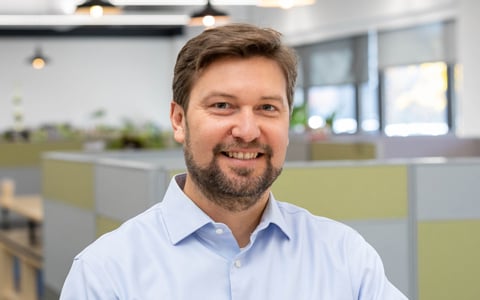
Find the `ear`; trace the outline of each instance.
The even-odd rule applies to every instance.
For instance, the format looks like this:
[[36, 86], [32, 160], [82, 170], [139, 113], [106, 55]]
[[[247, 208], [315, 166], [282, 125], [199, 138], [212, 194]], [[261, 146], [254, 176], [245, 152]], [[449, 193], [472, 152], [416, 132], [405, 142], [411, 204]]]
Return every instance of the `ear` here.
[[183, 144], [183, 143], [185, 139], [185, 114], [183, 109], [180, 105], [173, 101], [171, 102], [170, 113], [170, 119], [173, 131], [173, 136], [176, 142]]

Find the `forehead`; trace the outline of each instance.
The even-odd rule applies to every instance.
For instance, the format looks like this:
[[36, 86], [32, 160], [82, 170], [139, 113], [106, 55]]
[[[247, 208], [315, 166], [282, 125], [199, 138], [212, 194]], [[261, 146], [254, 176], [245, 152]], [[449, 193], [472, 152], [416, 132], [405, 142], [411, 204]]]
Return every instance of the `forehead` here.
[[224, 77], [220, 83], [231, 79], [238, 80], [237, 78], [247, 75], [247, 76], [258, 77], [264, 76], [262, 78], [262, 82], [267, 82], [270, 80], [279, 80], [286, 81], [286, 77], [278, 62], [267, 57], [259, 56], [254, 56], [245, 58], [235, 57], [224, 57], [213, 61], [203, 68], [198, 71], [195, 77], [194, 85], [200, 79], [206, 75], [209, 76], [213, 76], [217, 75], [220, 76], [228, 74], [230, 77]]
[[250, 58], [226, 58], [215, 61], [201, 71], [197, 76], [192, 88], [192, 92], [196, 93], [200, 93], [204, 90], [218, 89], [235, 91], [242, 94], [255, 91], [259, 93], [270, 93], [274, 92], [281, 95], [286, 94], [286, 79], [280, 67], [276, 61], [263, 57], [252, 57]]

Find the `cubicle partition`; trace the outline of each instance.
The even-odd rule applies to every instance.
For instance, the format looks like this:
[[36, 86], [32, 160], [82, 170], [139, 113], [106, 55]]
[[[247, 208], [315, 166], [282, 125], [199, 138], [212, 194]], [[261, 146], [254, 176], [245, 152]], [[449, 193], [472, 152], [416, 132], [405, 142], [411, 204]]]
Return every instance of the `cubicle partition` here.
[[43, 262], [42, 231], [43, 214], [41, 194], [41, 173], [40, 169], [42, 153], [53, 150], [66, 151], [80, 151], [83, 147], [82, 141], [51, 141], [49, 142], [0, 142], [0, 149], [0, 264], [0, 298], [17, 299], [37, 299], [43, 295], [43, 278], [42, 274]]
[[0, 180], [4, 179], [8, 179], [15, 182], [15, 194], [40, 194], [41, 188], [40, 168], [42, 153], [49, 151], [79, 151], [83, 147], [81, 141], [65, 142], [59, 142], [39, 143], [0, 143]]
[[[274, 183], [273, 190], [278, 200], [294, 203], [309, 209], [312, 213], [332, 218], [348, 224], [360, 232], [377, 250], [383, 259], [387, 274], [393, 283], [412, 299], [431, 300], [456, 299], [477, 299], [480, 294], [480, 286], [475, 282], [480, 276], [480, 204], [480, 185], [475, 183], [480, 176], [480, 159], [436, 159], [383, 161], [365, 160], [360, 161], [302, 162], [287, 162], [280, 178]], [[44, 237], [45, 259], [45, 280], [48, 287], [58, 293], [70, 266], [74, 255], [100, 235], [119, 226], [122, 222], [161, 200], [171, 176], [185, 169], [181, 152], [176, 151], [162, 152], [114, 153], [97, 155], [50, 153], [43, 158], [43, 187], [45, 202], [45, 230]]]
[[413, 272], [411, 246], [413, 242], [410, 234], [412, 226], [412, 221], [409, 216], [408, 177], [408, 166], [404, 163], [349, 162], [334, 162], [324, 163], [314, 162], [288, 163], [281, 176], [273, 186], [273, 190], [278, 200], [290, 202], [306, 208], [314, 214], [328, 217], [346, 223], [361, 233], [377, 250], [383, 259], [388, 277], [405, 293], [412, 295], [411, 291], [414, 285], [410, 276]]
[[61, 288], [74, 256], [100, 235], [117, 227], [125, 220], [139, 213], [155, 203], [161, 201], [169, 175], [165, 170], [166, 165], [178, 165], [179, 169], [183, 168], [183, 155], [179, 150], [174, 151], [150, 152], [110, 152], [86, 154], [82, 153], [49, 153], [44, 156], [42, 169], [45, 218], [44, 228], [45, 280], [48, 289], [58, 293]]
[[445, 300], [450, 299], [480, 299], [480, 159], [457, 159], [445, 161], [440, 159], [436, 163], [424, 164], [417, 164], [412, 167], [412, 178], [415, 184], [412, 190], [412, 196], [415, 200], [416, 232], [418, 243], [416, 247], [417, 252], [418, 290], [419, 299]]

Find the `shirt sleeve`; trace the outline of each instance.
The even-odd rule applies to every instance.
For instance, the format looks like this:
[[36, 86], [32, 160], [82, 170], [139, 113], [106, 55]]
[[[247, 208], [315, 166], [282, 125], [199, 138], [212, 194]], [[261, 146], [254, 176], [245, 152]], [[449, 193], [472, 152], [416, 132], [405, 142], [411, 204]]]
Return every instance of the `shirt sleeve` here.
[[350, 254], [349, 264], [351, 264], [351, 279], [355, 287], [357, 287], [356, 291], [354, 291], [355, 299], [362, 300], [405, 300], [409, 299], [389, 281], [386, 275], [382, 261], [376, 250], [358, 234], [355, 233], [347, 249]]
[[100, 270], [94, 270], [84, 261], [80, 258], [76, 258], [73, 263], [65, 281], [61, 291], [60, 300], [76, 300], [80, 299], [91, 300], [112, 300], [119, 299], [114, 294], [110, 287], [108, 280], [109, 277]]

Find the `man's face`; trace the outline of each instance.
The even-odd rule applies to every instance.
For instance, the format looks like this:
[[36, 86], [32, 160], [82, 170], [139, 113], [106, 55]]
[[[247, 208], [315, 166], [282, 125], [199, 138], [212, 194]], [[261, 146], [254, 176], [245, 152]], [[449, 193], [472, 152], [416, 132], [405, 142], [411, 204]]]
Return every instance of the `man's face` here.
[[257, 202], [268, 191], [270, 186], [280, 173], [284, 161], [288, 143], [289, 109], [286, 93], [286, 81], [282, 71], [275, 61], [260, 56], [246, 59], [226, 58], [212, 63], [202, 72], [192, 88], [188, 111], [186, 115], [179, 105], [172, 104], [172, 121], [176, 141], [183, 143], [188, 173], [187, 181], [191, 180], [206, 198], [232, 211], [239, 211], [248, 208]]

